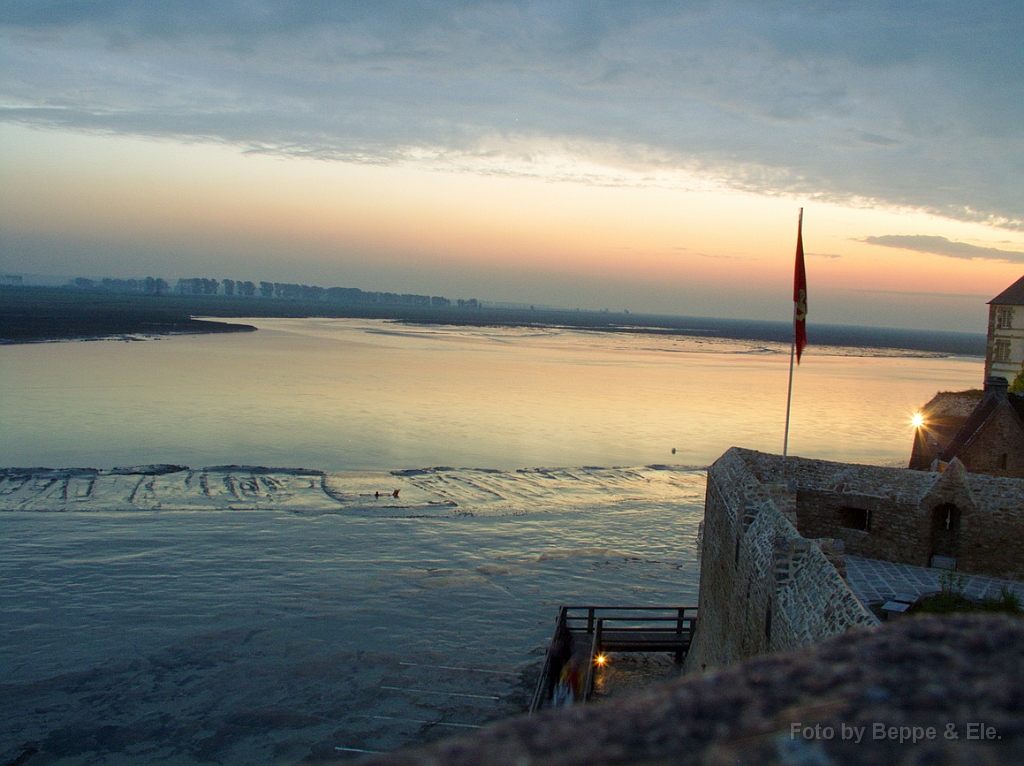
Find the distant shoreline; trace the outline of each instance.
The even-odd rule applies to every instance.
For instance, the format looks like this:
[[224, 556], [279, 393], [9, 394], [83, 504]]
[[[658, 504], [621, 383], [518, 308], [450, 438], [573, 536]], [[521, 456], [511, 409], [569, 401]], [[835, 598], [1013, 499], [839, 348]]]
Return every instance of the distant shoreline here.
[[190, 319], [167, 323], [150, 323], [145, 321], [117, 320], [91, 322], [79, 327], [71, 328], [59, 323], [55, 324], [30, 320], [16, 324], [12, 327], [5, 325], [0, 335], [0, 345], [13, 345], [81, 341], [116, 340], [137, 341], [169, 336], [248, 332], [255, 332], [257, 328], [250, 325]]
[[[792, 336], [792, 323], [782, 322], [641, 314], [622, 312], [484, 307], [450, 307], [352, 304], [305, 300], [169, 295], [156, 296], [77, 291], [68, 288], [0, 287], [0, 344], [183, 334], [256, 331], [251, 325], [229, 324], [216, 319], [265, 318], [334, 318], [379, 319], [409, 324], [481, 327], [547, 327], [619, 333], [710, 337], [750, 341], [789, 343]], [[911, 350], [957, 356], [985, 357], [986, 338], [984, 334], [835, 325], [808, 325], [808, 333], [811, 345]], [[194, 316], [214, 318], [200, 320]]]
[[[790, 344], [792, 337], [792, 325], [788, 322], [638, 315], [626, 315], [634, 321], [628, 324], [602, 324], [566, 321], [555, 322], [495, 321], [445, 321], [399, 320], [406, 324], [443, 324], [461, 326], [510, 326], [563, 328], [599, 332], [709, 338]], [[809, 325], [810, 347], [821, 346], [915, 351], [946, 356], [964, 356], [985, 358], [986, 336], [979, 334], [836, 325]]]
[[188, 307], [146, 296], [88, 295], [58, 288], [18, 288], [0, 287], [0, 344], [8, 345], [15, 344], [113, 339], [128, 340], [187, 334], [254, 332], [257, 327], [195, 318]]

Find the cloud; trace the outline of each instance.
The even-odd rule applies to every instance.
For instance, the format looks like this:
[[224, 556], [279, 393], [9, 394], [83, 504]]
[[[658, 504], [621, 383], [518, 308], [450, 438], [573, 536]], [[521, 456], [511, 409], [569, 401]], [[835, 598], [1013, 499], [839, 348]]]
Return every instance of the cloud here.
[[918, 235], [885, 235], [864, 237], [862, 241], [869, 244], [933, 254], [952, 258], [972, 260], [977, 259], [993, 260], [1010, 263], [1024, 263], [1024, 252], [977, 246], [966, 243], [952, 241], [942, 236]]
[[0, 6], [0, 120], [85, 130], [230, 142], [251, 150], [361, 162], [414, 162], [470, 172], [532, 174], [593, 184], [686, 184], [694, 174], [725, 186], [770, 194], [788, 193], [833, 201], [915, 207], [948, 217], [1024, 230], [1024, 60], [1018, 54], [1024, 34], [1024, 7], [1017, 2], [896, 4], [875, 0], [841, 3], [723, 0], [586, 2], [582, 0], [388, 0], [334, 3], [298, 0], [144, 3], [133, 0], [25, 0]]
[[911, 296], [919, 298], [933, 298], [944, 299], [967, 300], [979, 302], [984, 302], [990, 299], [991, 295], [971, 293], [951, 293], [920, 291], [906, 291], [871, 289], [854, 289], [845, 291], [851, 293], [857, 293], [898, 296]]

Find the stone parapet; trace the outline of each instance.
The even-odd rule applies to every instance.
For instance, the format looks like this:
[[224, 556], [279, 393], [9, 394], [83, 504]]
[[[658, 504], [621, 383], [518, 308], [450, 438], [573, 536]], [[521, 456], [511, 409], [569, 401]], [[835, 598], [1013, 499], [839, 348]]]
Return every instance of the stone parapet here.
[[798, 508], [797, 495], [777, 473], [765, 481], [750, 467], [748, 450], [731, 449], [709, 469], [705, 507], [698, 628], [686, 662], [686, 670], [693, 671], [729, 664], [752, 656], [796, 648], [858, 626], [873, 627], [878, 621], [857, 599], [842, 578], [842, 540], [814, 541], [801, 536], [791, 517]]
[[958, 571], [1009, 579], [1024, 579], [1024, 480], [969, 472], [955, 458], [942, 473], [850, 464], [790, 457], [784, 463], [780, 456], [746, 450], [738, 450], [749, 469], [766, 488], [775, 486], [784, 474], [795, 491], [795, 526], [803, 537], [841, 539], [847, 554], [918, 566], [929, 566], [934, 555], [955, 559]]

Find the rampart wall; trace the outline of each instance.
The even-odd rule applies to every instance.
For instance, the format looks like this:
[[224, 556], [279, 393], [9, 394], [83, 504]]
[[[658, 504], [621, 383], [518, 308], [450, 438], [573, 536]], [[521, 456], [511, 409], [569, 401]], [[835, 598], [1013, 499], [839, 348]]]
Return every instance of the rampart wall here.
[[794, 527], [796, 498], [783, 483], [762, 481], [748, 462], [753, 453], [735, 448], [728, 451], [709, 469], [703, 534], [698, 629], [685, 663], [688, 672], [723, 665], [761, 654], [793, 649], [841, 633], [854, 626], [876, 626], [877, 620], [851, 592], [833, 561], [841, 561], [841, 545], [831, 540], [807, 540]]
[[[1024, 480], [968, 473], [956, 459], [941, 473], [790, 458], [786, 465], [787, 479], [796, 486], [795, 525], [804, 538], [828, 537], [842, 541], [848, 554], [920, 566], [931, 566], [934, 554], [953, 560], [958, 571], [1007, 579], [1024, 579]], [[782, 469], [781, 456], [745, 451], [746, 462], [760, 483], [777, 481]]]
[[941, 473], [790, 458], [783, 463], [782, 457], [733, 447], [709, 468], [703, 534], [698, 629], [686, 663], [688, 671], [730, 663], [757, 655], [794, 648], [858, 627], [878, 624], [845, 584], [844, 554], [922, 566], [943, 565], [967, 572], [1011, 579], [1024, 579], [1024, 480], [968, 473], [956, 459]]

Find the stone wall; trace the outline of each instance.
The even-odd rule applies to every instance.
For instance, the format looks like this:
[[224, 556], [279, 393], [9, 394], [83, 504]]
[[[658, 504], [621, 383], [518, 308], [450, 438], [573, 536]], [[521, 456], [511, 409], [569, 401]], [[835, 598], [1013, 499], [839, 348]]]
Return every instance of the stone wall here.
[[[825, 537], [841, 540], [848, 554], [920, 566], [930, 566], [933, 554], [955, 557], [957, 570], [1007, 579], [1024, 579], [1024, 480], [970, 473], [955, 459], [944, 472], [938, 473], [790, 458], [785, 471], [795, 486], [795, 527], [807, 538]], [[775, 482], [782, 471], [781, 456], [742, 451], [750, 468], [760, 482]], [[954, 509], [951, 530], [943, 530], [950, 508]]]
[[705, 509], [698, 629], [686, 663], [689, 671], [731, 663], [756, 655], [799, 647], [857, 626], [877, 622], [844, 583], [843, 553], [920, 566], [951, 562], [963, 572], [1024, 580], [1024, 480], [968, 473], [956, 459], [941, 473], [793, 458], [784, 462], [780, 456], [732, 448], [709, 468]]
[[857, 492], [838, 492], [830, 490], [802, 489], [797, 492], [797, 528], [801, 533], [810, 537], [822, 537], [831, 536], [842, 541], [847, 552], [853, 555], [927, 566], [929, 555], [928, 522], [917, 503], [905, 499], [901, 501]]
[[804, 539], [795, 528], [796, 498], [779, 474], [766, 482], [753, 471], [749, 459], [758, 454], [735, 448], [728, 451], [709, 469], [705, 509], [698, 628], [685, 664], [688, 671], [729, 664], [752, 656], [796, 648], [844, 632], [853, 626], [872, 626], [878, 623], [847, 587], [833, 561], [841, 561], [842, 543]]
[[1024, 580], [1024, 480], [974, 474], [966, 474], [968, 486], [975, 511], [962, 519], [960, 556], [957, 561], [957, 568], [966, 572], [984, 574], [1007, 579]]
[[973, 471], [979, 471], [996, 476], [1013, 477], [1024, 477], [1024, 432], [1021, 431], [1016, 414], [1007, 403], [999, 408], [985, 428], [964, 448], [958, 456]]

